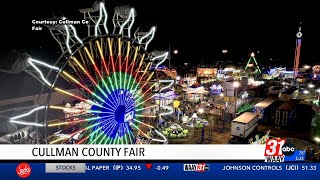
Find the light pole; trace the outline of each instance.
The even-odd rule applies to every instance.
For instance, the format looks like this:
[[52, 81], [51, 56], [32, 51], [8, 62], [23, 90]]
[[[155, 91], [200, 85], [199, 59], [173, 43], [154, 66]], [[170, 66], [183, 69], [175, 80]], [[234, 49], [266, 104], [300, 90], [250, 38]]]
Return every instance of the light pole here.
[[310, 92], [308, 90], [304, 90], [303, 92], [305, 95], [306, 100], [307, 100], [309, 96], [308, 95]]
[[[220, 93], [219, 95], [221, 98], [220, 102], [221, 101], [223, 104], [224, 102], [224, 93]], [[225, 103], [225, 106], [227, 106], [227, 103]]]
[[[172, 51], [174, 55], [177, 55], [178, 54], [178, 50], [176, 49]], [[170, 55], [169, 62], [169, 69], [171, 72], [171, 57]], [[170, 46], [169, 49], [170, 51]]]
[[233, 86], [235, 90], [235, 101], [234, 114], [233, 115], [235, 119], [236, 117], [237, 103], [237, 96], [238, 94], [237, 89], [240, 85], [240, 83], [236, 81], [234, 83], [233, 81]]
[[[200, 143], [204, 143], [204, 133], [205, 129], [204, 128], [204, 124], [202, 124], [201, 138], [201, 139]], [[203, 118], [202, 115], [204, 113], [204, 109], [203, 108], [199, 108], [198, 111], [200, 114], [201, 118]], [[199, 122], [202, 123], [204, 122]]]
[[310, 88], [311, 98], [313, 98], [315, 94], [314, 91], [315, 85], [313, 84], [308, 84], [308, 86], [309, 90]]
[[319, 107], [320, 102], [319, 101], [320, 93], [320, 89], [317, 89], [316, 92], [318, 93], [317, 96], [317, 107]]
[[317, 144], [317, 148], [319, 149], [320, 138], [319, 137], [315, 137], [314, 140], [315, 140]]

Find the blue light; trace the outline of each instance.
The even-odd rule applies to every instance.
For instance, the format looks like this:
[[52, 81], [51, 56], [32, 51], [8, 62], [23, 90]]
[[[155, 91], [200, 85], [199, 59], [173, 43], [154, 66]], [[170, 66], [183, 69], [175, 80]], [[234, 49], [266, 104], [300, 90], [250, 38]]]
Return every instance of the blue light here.
[[[160, 67], [159, 65], [157, 69], [162, 70], [166, 69], [168, 68], [164, 65], [160, 65]], [[152, 66], [148, 69], [150, 70], [154, 70], [155, 68], [155, 66]]]
[[111, 138], [122, 137], [126, 134], [128, 135], [132, 132], [131, 126], [128, 125], [133, 119], [135, 115], [135, 101], [132, 94], [128, 90], [122, 89], [118, 89], [108, 94], [108, 98], [104, 98], [105, 102], [103, 105], [103, 108], [98, 106], [93, 106], [91, 110], [101, 111], [101, 114], [98, 114], [101, 118], [92, 123], [102, 122], [99, 126], [95, 126], [93, 130], [97, 130], [99, 135], [102, 132], [107, 136]]
[[126, 108], [124, 105], [119, 105], [121, 106], [118, 106], [115, 112], [115, 120], [120, 124], [124, 122], [124, 118], [126, 113], [125, 114]]

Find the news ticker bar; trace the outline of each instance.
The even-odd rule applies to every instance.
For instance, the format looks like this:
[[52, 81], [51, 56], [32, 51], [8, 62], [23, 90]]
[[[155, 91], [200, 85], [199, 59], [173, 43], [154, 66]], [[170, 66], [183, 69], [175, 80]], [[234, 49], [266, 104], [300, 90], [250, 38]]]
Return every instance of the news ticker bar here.
[[71, 174], [79, 174], [78, 178], [84, 178], [85, 179], [99, 177], [112, 177], [131, 176], [140, 177], [138, 176], [149, 177], [170, 176], [183, 177], [197, 175], [201, 174], [201, 177], [206, 176], [230, 176], [244, 177], [249, 176], [253, 176], [258, 177], [263, 176], [274, 177], [278, 176], [287, 177], [296, 177], [307, 176], [310, 178], [315, 177], [319, 177], [320, 164], [302, 163], [221, 163], [207, 163], [196, 162], [192, 163], [113, 163], [33, 163], [27, 164], [29, 169], [25, 170], [26, 166], [22, 166], [17, 163], [0, 163], [0, 167], [5, 171], [2, 171], [2, 177], [7, 173], [13, 176], [27, 174], [28, 178], [37, 177], [51, 177], [51, 175], [56, 175], [53, 177], [59, 177], [59, 180], [65, 176], [61, 174], [69, 174], [69, 179]]
[[53, 160], [101, 160], [99, 161], [106, 160], [265, 160], [264, 151], [265, 153], [265, 145], [0, 145], [0, 160]]
[[45, 163], [45, 173], [84, 173], [92, 171], [100, 172], [121, 171], [168, 171], [175, 170], [187, 172], [203, 172], [210, 171], [221, 172], [226, 171], [230, 172], [235, 171], [241, 171], [245, 172], [256, 171], [275, 171], [279, 172], [292, 171], [315, 171], [319, 172], [320, 164], [315, 164], [307, 163], [303, 164], [277, 163], [269, 164], [271, 163], [227, 163], [229, 164], [223, 163], [183, 163], [163, 163], [159, 164], [159, 163], [154, 164], [150, 163], [143, 164], [139, 163], [115, 163], [111, 164], [107, 163]]

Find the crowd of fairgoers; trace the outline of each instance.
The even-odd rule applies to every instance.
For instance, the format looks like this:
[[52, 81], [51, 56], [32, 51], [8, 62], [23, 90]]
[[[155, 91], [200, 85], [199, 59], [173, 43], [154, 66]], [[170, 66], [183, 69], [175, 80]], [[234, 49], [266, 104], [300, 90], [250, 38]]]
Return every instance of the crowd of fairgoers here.
[[29, 126], [11, 134], [7, 134], [7, 135], [2, 138], [4, 138], [8, 139], [7, 142], [7, 143], [14, 144], [44, 144], [45, 142], [40, 133], [37, 133], [37, 131], [35, 127]]

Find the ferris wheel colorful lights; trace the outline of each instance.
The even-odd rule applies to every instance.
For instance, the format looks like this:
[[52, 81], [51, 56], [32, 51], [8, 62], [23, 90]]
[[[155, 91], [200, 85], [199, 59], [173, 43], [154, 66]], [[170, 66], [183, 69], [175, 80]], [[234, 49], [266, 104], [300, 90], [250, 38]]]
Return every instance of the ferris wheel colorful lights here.
[[[157, 67], [167, 59], [168, 51], [157, 56], [153, 56], [146, 51], [148, 45], [154, 37], [155, 27], [152, 27], [149, 32], [145, 33], [136, 40], [130, 38], [130, 31], [133, 25], [135, 18], [135, 11], [132, 7], [129, 11], [126, 19], [113, 24], [120, 27], [119, 34], [108, 34], [108, 30], [106, 26], [107, 20], [107, 13], [103, 3], [100, 3], [99, 12], [100, 16], [96, 19], [94, 27], [94, 36], [82, 41], [78, 36], [75, 28], [71, 25], [64, 25], [63, 29], [66, 42], [62, 43], [56, 39], [66, 55], [59, 59], [60, 64], [64, 64], [61, 68], [56, 64], [53, 66], [38, 60], [30, 58], [28, 62], [38, 73], [45, 85], [54, 91], [66, 97], [88, 104], [84, 110], [57, 104], [51, 104], [50, 97], [48, 96], [47, 104], [34, 109], [25, 114], [13, 117], [14, 123], [21, 123], [20, 117], [28, 115], [36, 111], [45, 110], [62, 111], [75, 114], [67, 120], [61, 118], [50, 120], [45, 119], [43, 124], [37, 123], [45, 128], [55, 128], [59, 127], [57, 132], [48, 136], [48, 143], [52, 144], [59, 143], [66, 143], [73, 139], [78, 144], [135, 144], [138, 136], [142, 136], [150, 141], [161, 142], [163, 143], [167, 141], [164, 136], [151, 125], [144, 122], [145, 118], [154, 118], [157, 116], [145, 113], [154, 106], [150, 100], [155, 97], [150, 91], [155, 87], [156, 83], [170, 83], [161, 89], [169, 88], [173, 85], [173, 81], [165, 80], [154, 81], [155, 72], [149, 70], [151, 66]], [[41, 70], [37, 65], [53, 70], [57, 75], [54, 81], [49, 81]], [[57, 86], [56, 80], [63, 80], [75, 87], [74, 92]], [[146, 129], [151, 129], [158, 137], [152, 137], [145, 133]], [[100, 25], [104, 28], [106, 34], [101, 34]], [[124, 36], [124, 30], [128, 31], [127, 36]], [[31, 122], [26, 125], [33, 125]], [[114, 22], [118, 19], [113, 19]]]

